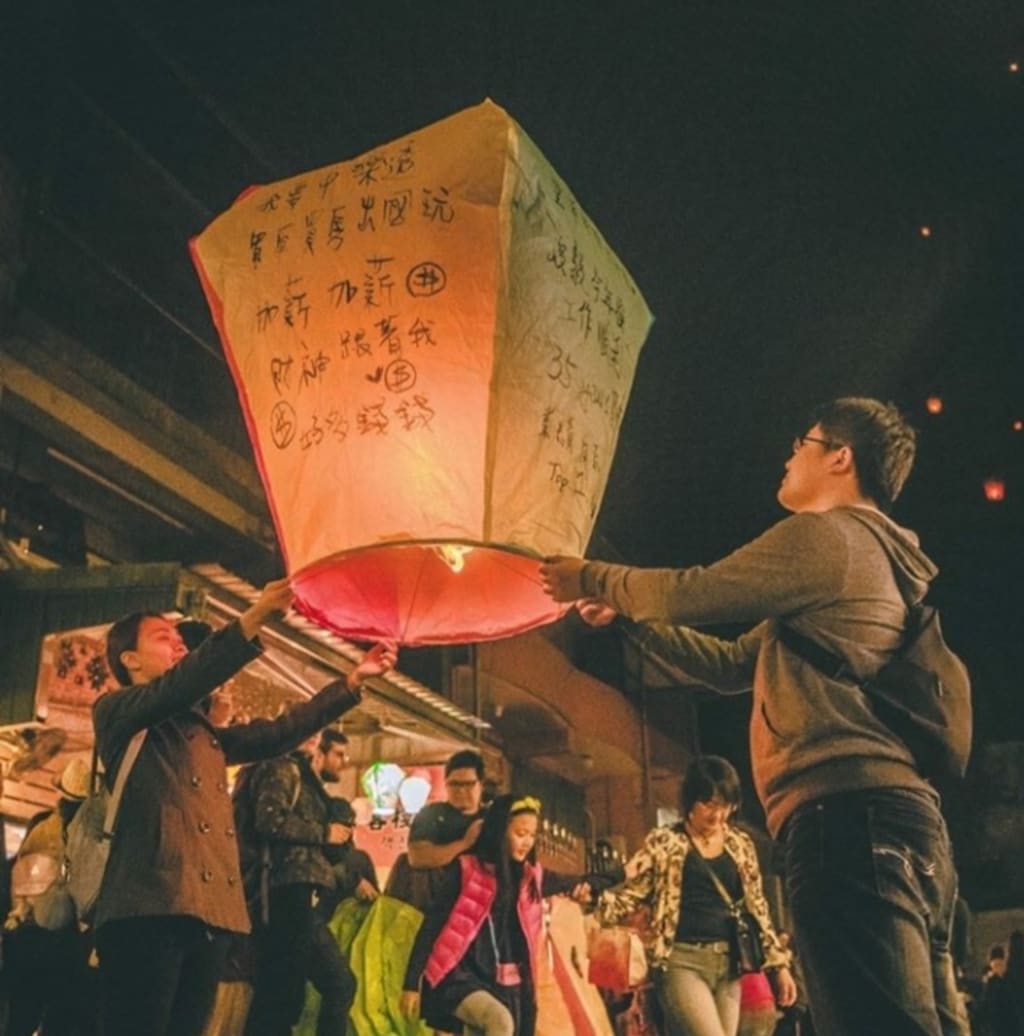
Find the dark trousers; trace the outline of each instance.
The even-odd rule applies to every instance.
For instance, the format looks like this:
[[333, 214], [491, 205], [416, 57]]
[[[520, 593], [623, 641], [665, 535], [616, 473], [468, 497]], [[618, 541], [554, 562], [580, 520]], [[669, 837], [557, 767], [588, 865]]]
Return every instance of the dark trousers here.
[[167, 916], [134, 918], [108, 922], [97, 931], [96, 942], [100, 965], [100, 1016], [102, 1036], [200, 1036], [212, 1007], [221, 970], [225, 944], [220, 932], [190, 917]]
[[288, 1036], [303, 1010], [307, 979], [322, 996], [316, 1036], [345, 1036], [349, 1012], [355, 997], [356, 981], [343, 954], [314, 905], [314, 887], [306, 883], [271, 888], [269, 900], [269, 925], [256, 931], [257, 968], [254, 994], [245, 1036]]
[[0, 982], [6, 989], [9, 1000], [9, 1015], [6, 1028], [0, 1018], [0, 1032], [10, 1036], [31, 1036], [41, 1024], [47, 1036], [92, 1036], [96, 1031], [96, 1005], [95, 976], [87, 964], [92, 942], [90, 936], [74, 928], [62, 931], [49, 931], [26, 922], [14, 931], [6, 933], [4, 966]]
[[815, 1030], [833, 1036], [967, 1036], [969, 1028], [957, 994], [949, 946], [957, 881], [946, 825], [932, 796], [897, 788], [832, 795], [800, 807], [784, 828], [787, 892]]

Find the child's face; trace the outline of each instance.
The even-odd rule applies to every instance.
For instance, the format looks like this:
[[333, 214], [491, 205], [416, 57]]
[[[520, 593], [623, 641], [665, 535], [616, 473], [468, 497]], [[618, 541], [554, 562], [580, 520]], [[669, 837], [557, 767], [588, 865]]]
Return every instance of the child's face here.
[[521, 813], [511, 819], [506, 830], [506, 844], [511, 858], [519, 863], [526, 859], [536, 840], [538, 817], [532, 813]]

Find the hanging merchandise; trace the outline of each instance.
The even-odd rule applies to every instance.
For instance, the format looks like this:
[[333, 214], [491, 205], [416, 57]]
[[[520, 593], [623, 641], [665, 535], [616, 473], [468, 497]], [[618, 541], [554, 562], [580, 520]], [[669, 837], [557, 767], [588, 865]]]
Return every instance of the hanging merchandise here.
[[192, 242], [192, 252], [233, 374], [299, 610], [324, 627], [353, 638], [393, 637], [406, 644], [465, 642], [511, 635], [554, 620], [565, 610], [541, 591], [537, 564], [547, 554], [584, 554], [602, 498], [650, 312], [628, 273], [545, 158], [506, 111], [487, 101], [351, 160], [249, 190]]

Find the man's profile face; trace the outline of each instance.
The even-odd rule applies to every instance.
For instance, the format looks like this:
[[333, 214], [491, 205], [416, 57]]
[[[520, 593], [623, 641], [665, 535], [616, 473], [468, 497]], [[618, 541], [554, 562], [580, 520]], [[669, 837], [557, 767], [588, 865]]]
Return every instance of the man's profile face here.
[[322, 780], [326, 782], [334, 782], [340, 780], [341, 773], [349, 759], [345, 744], [332, 741], [326, 751], [320, 753], [320, 760], [319, 773]]
[[146, 616], [140, 622], [135, 649], [122, 652], [121, 658], [134, 684], [146, 683], [163, 675], [175, 665], [188, 651], [174, 623], [162, 617]]
[[479, 812], [482, 793], [482, 782], [473, 767], [454, 769], [445, 778], [447, 797], [448, 802], [461, 812], [470, 815]]
[[794, 513], [815, 510], [821, 491], [827, 486], [827, 473], [832, 455], [831, 444], [828, 434], [817, 424], [793, 443], [793, 450], [785, 465], [785, 471], [777, 493], [777, 500], [787, 510]]

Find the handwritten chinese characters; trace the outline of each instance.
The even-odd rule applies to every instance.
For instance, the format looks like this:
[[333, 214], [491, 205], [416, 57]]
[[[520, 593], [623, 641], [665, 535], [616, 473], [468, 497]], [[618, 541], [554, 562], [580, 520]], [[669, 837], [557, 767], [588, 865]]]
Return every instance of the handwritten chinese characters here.
[[[248, 415], [260, 470], [269, 492], [291, 570], [366, 544], [399, 539], [504, 543], [526, 552], [582, 551], [603, 493], [649, 314], [629, 275], [553, 169], [506, 113], [488, 102], [364, 155], [249, 191], [193, 243]], [[353, 483], [376, 491], [374, 508], [338, 511], [339, 489]], [[300, 492], [305, 498], [301, 515], [292, 501]]]

